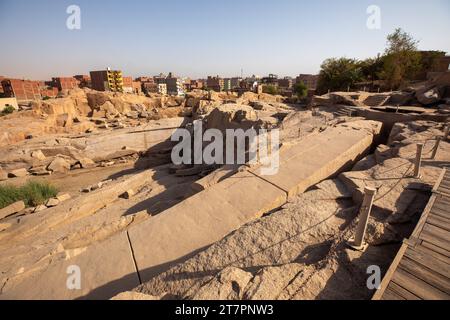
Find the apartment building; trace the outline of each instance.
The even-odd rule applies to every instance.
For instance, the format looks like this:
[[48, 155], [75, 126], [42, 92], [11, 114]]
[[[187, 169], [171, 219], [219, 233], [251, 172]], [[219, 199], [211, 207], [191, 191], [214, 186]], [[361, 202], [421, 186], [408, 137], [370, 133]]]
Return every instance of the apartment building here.
[[99, 91], [104, 91], [123, 92], [123, 78], [121, 70], [112, 70], [108, 68], [107, 70], [95, 71], [91, 71], [90, 76], [92, 85], [92, 89]]
[[231, 83], [231, 79], [230, 78], [226, 78], [224, 79], [223, 80], [223, 90], [226, 91], [231, 91], [232, 89]]
[[278, 86], [281, 88], [289, 89], [292, 88], [293, 82], [292, 78], [286, 77], [282, 79], [278, 79]]
[[138, 81], [142, 83], [154, 83], [154, 78], [152, 77], [143, 76], [136, 78], [135, 81]]
[[158, 75], [153, 77], [154, 82], [158, 84], [160, 83], [164, 83], [165, 85], [167, 76], [162, 73], [161, 73]]
[[121, 79], [123, 79], [123, 92], [128, 93], [133, 93], [133, 81], [132, 77], [125, 76]]
[[18, 79], [9, 79], [6, 78], [1, 81], [1, 83], [5, 97], [14, 97], [20, 102], [29, 101], [34, 100], [41, 99], [40, 88], [39, 81], [24, 80]]
[[53, 77], [52, 80], [52, 87], [56, 87], [59, 91], [65, 90], [69, 90], [80, 87], [79, 86], [79, 84], [78, 80], [73, 77]]
[[183, 83], [181, 79], [181, 78], [175, 76], [171, 73], [165, 78], [165, 83], [167, 87], [167, 93], [170, 95], [182, 95], [184, 94], [184, 90]]
[[237, 88], [240, 88], [241, 86], [242, 78], [238, 77], [234, 77], [230, 79], [231, 84], [229, 85], [231, 85], [231, 89], [233, 90]]
[[224, 89], [224, 79], [220, 78], [217, 74], [217, 76], [208, 76], [206, 84], [207, 88], [213, 90], [217, 92], [223, 91]]
[[154, 93], [165, 95], [167, 94], [167, 85], [164, 83], [153, 83], [147, 82], [142, 84], [142, 88], [145, 94]]
[[191, 90], [198, 89], [202, 89], [204, 86], [204, 81], [202, 80], [191, 80]]
[[168, 84], [163, 83], [159, 83], [158, 85], [157, 83], [158, 93], [162, 95], [166, 95], [168, 94], [167, 85]]
[[273, 74], [269, 74], [267, 77], [263, 77], [261, 80], [262, 83], [268, 85], [278, 86], [278, 75]]
[[80, 87], [82, 88], [86, 87], [90, 88], [91, 86], [91, 80], [90, 76], [86, 75], [75, 75], [74, 78], [78, 80], [79, 86]]
[[142, 83], [139, 81], [132, 81], [132, 85], [133, 93], [137, 94], [141, 94], [142, 92]]
[[296, 79], [295, 83], [297, 83], [301, 82], [310, 90], [314, 90], [317, 88], [318, 78], [319, 80], [319, 75], [305, 74], [300, 74]]

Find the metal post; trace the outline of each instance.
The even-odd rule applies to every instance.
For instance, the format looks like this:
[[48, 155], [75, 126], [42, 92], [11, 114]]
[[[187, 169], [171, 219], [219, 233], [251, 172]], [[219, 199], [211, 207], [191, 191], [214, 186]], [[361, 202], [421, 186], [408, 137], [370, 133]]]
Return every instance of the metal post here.
[[420, 173], [422, 158], [423, 144], [419, 143], [418, 145], [417, 143], [417, 148], [416, 155], [414, 171], [414, 178], [420, 178]]
[[353, 248], [357, 250], [365, 250], [368, 244], [364, 243], [365, 234], [373, 203], [376, 192], [376, 189], [368, 187], [365, 187], [364, 192], [365, 193], [362, 205], [360, 211], [358, 224], [356, 230], [355, 237], [349, 241], [349, 245]]
[[441, 136], [437, 136], [439, 137], [436, 137], [436, 142], [434, 147], [433, 150], [431, 157], [431, 159], [435, 159], [437, 151], [438, 151], [439, 145], [441, 141], [442, 137]]

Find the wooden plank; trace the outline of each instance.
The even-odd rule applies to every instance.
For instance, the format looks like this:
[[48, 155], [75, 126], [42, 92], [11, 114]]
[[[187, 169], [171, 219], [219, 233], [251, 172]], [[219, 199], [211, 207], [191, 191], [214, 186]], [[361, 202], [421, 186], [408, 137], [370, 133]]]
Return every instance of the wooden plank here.
[[442, 229], [428, 224], [425, 224], [423, 230], [420, 235], [420, 239], [427, 241], [435, 245], [444, 249], [450, 247], [450, 241], [448, 232], [446, 232]]
[[432, 209], [437, 197], [435, 194], [432, 194], [424, 210], [420, 219], [411, 235], [411, 238], [419, 238], [419, 236], [426, 221], [427, 217], [430, 212], [431, 208]]
[[433, 193], [424, 210], [420, 219], [409, 240], [405, 241], [396, 256], [383, 279], [380, 290], [375, 293], [372, 300], [392, 300], [405, 299], [410, 300], [417, 299], [450, 299], [450, 253], [448, 249], [450, 245], [450, 173], [444, 168], [441, 173], [433, 188]]
[[445, 249], [434, 245], [435, 244], [430, 243], [427, 241], [422, 241], [421, 245], [417, 247], [414, 248], [416, 249], [422, 247], [424, 248], [440, 254], [441, 255], [450, 258], [450, 251], [449, 251]]
[[405, 298], [401, 296], [397, 293], [393, 291], [388, 288], [385, 292], [383, 296], [382, 300], [391, 300], [389, 301], [396, 300], [405, 300]]
[[444, 205], [448, 205], [446, 206], [450, 205], [450, 198], [442, 195], [438, 195], [436, 201], [436, 203], [442, 204]]
[[[439, 205], [438, 207], [442, 210], [447, 213], [448, 212], [450, 211], [450, 202], [447, 202], [443, 199], [440, 199], [436, 201], [439, 201]], [[444, 208], [441, 207], [445, 206], [444, 207]]]
[[434, 236], [443, 240], [450, 241], [450, 233], [440, 227], [431, 225], [429, 223], [425, 223], [424, 227], [423, 228], [423, 232], [427, 232], [433, 234]]
[[445, 221], [450, 222], [450, 213], [449, 215], [445, 215], [439, 212], [431, 212], [429, 216], [429, 217], [433, 216], [437, 216], [441, 219]]
[[450, 214], [448, 214], [448, 213], [436, 208], [432, 208], [431, 213], [432, 214], [440, 216], [444, 218], [446, 218], [450, 219]]
[[417, 278], [440, 290], [448, 295], [450, 294], [450, 282], [448, 278], [414, 261], [407, 257], [403, 257], [403, 258], [398, 268], [404, 270], [413, 275]]
[[450, 259], [430, 250], [426, 248], [422, 248], [422, 246], [419, 246], [415, 248], [408, 248], [405, 253], [404, 257], [407, 257], [421, 264], [426, 267], [439, 273], [445, 277], [450, 278], [450, 270], [449, 265]]
[[446, 178], [447, 173], [445, 168], [444, 167], [441, 171], [441, 172], [433, 188], [433, 192], [436, 192], [440, 184], [444, 178], [445, 176]]
[[448, 212], [446, 213], [450, 212], [450, 206], [441, 202], [442, 203], [436, 202], [435, 201], [435, 205], [434, 203], [433, 209], [439, 209], [443, 211], [444, 212]]
[[450, 299], [450, 296], [432, 286], [425, 282], [417, 278], [411, 274], [400, 268], [398, 268], [393, 276], [392, 280], [402, 287], [409, 291], [418, 297], [422, 299], [429, 300], [446, 300]]
[[450, 196], [450, 191], [448, 191], [440, 187], [436, 192], [436, 193], [447, 197]]
[[438, 202], [446, 204], [450, 204], [450, 198], [442, 195], [438, 195], [437, 200]]
[[395, 271], [408, 246], [406, 243], [403, 243], [394, 259], [391, 264], [389, 268], [384, 276], [382, 281], [380, 285], [380, 289], [377, 290], [372, 298], [372, 300], [380, 300], [388, 286]]
[[421, 300], [421, 299], [402, 287], [395, 283], [396, 282], [391, 281], [389, 285], [389, 289], [407, 300]]
[[447, 231], [450, 231], [450, 220], [435, 214], [432, 214], [428, 217], [427, 222], [431, 225], [435, 225], [433, 226], [439, 227]]
[[438, 189], [441, 188], [445, 189], [450, 190], [450, 186], [448, 186], [448, 184], [449, 180], [447, 179], [446, 179], [442, 181], [439, 186]]
[[444, 177], [444, 178], [441, 182], [439, 186], [439, 188], [450, 189], [449, 185], [448, 187], [449, 179], [446, 177]]
[[443, 183], [442, 182], [445, 182], [443, 181], [442, 181], [440, 185], [439, 186], [438, 191], [439, 189], [439, 188], [446, 189], [446, 190], [450, 190], [450, 187], [447, 186]]
[[440, 187], [443, 187], [447, 189], [450, 189], [450, 181], [446, 180], [444, 181], [440, 184]]

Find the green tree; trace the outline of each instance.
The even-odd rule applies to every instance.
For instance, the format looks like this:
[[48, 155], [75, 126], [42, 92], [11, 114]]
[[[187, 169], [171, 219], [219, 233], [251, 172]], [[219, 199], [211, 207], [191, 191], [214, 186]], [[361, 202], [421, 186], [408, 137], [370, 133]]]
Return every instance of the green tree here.
[[379, 53], [377, 56], [373, 58], [369, 58], [358, 62], [361, 69], [362, 75], [365, 81], [372, 81], [379, 80], [379, 76], [382, 71], [383, 71], [384, 59]]
[[387, 37], [387, 47], [385, 53], [382, 72], [380, 73], [380, 77], [386, 81], [387, 86], [395, 90], [408, 81], [414, 79], [416, 75], [421, 69], [421, 56], [417, 49], [418, 42], [412, 36], [398, 27], [394, 32]]
[[333, 91], [346, 91], [348, 87], [353, 87], [355, 83], [360, 82], [363, 78], [361, 67], [358, 61], [354, 59], [344, 58], [332, 58], [324, 61], [321, 66], [321, 70], [319, 74], [318, 87], [317, 89], [319, 93], [326, 93], [328, 90]]
[[302, 82], [299, 82], [294, 85], [293, 90], [296, 95], [298, 98], [299, 99], [305, 98], [306, 97], [308, 93], [308, 89], [306, 85]]
[[278, 94], [278, 90], [276, 86], [272, 85], [264, 85], [263, 88], [263, 92], [269, 94], [275, 95]]

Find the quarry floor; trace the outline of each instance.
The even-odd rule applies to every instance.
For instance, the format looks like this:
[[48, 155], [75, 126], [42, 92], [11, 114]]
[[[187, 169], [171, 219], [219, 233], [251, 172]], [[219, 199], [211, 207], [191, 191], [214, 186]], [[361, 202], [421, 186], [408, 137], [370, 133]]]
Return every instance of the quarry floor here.
[[[394, 127], [389, 137], [373, 143], [371, 152], [353, 166], [346, 166], [305, 187], [290, 187], [288, 178], [282, 183], [288, 198], [275, 201], [257, 213], [251, 212], [251, 218], [238, 222], [236, 228], [224, 229], [223, 234], [199, 250], [191, 250], [190, 244], [174, 241], [192, 221], [180, 219], [179, 225], [163, 225], [181, 204], [185, 214], [194, 214], [200, 208], [190, 205], [195, 198], [192, 183], [203, 178], [197, 175], [177, 176], [170, 171], [170, 164], [157, 166], [147, 170], [137, 169], [134, 161], [37, 177], [30, 176], [11, 179], [4, 183], [20, 185], [30, 179], [49, 182], [73, 197], [68, 202], [37, 214], [18, 215], [0, 222], [7, 227], [0, 234], [0, 299], [37, 299], [45, 297], [74, 298], [72, 295], [58, 294], [58, 289], [38, 287], [49, 278], [66, 280], [63, 267], [106, 243], [121, 234], [133, 237], [131, 229], [153, 230], [146, 246], [152, 256], [158, 250], [165, 252], [186, 248], [189, 255], [147, 278], [141, 272], [139, 279], [127, 279], [112, 290], [113, 294], [101, 292], [99, 296], [83, 294], [75, 298], [110, 298], [117, 293], [134, 290], [123, 297], [149, 299], [370, 299], [373, 292], [366, 287], [367, 266], [378, 265], [384, 274], [403, 240], [411, 233], [429, 197], [428, 188], [439, 174], [439, 169], [450, 162], [450, 143], [442, 142], [436, 159], [424, 159], [423, 179], [419, 181], [404, 177], [409, 171], [417, 142], [425, 142], [425, 149], [428, 155], [436, 135], [442, 134], [443, 126], [439, 122], [419, 122], [399, 127]], [[309, 137], [319, 136], [324, 128], [359, 120], [351, 117], [335, 117], [332, 112], [322, 109], [320, 117], [312, 116], [310, 111], [295, 112], [285, 119], [282, 135], [284, 144], [295, 146]], [[352, 236], [357, 220], [361, 191], [367, 185], [377, 187], [380, 195], [368, 228], [368, 250], [362, 253], [349, 249], [345, 242]], [[113, 180], [94, 192], [83, 194], [79, 190], [109, 179]], [[193, 228], [200, 226], [198, 234], [208, 233], [207, 223], [193, 219]], [[172, 227], [175, 236], [164, 246], [164, 229]], [[140, 268], [139, 261], [134, 256], [134, 265], [124, 267], [126, 274]], [[129, 198], [123, 198], [122, 194], [131, 189], [135, 193]], [[40, 293], [46, 290], [55, 291], [48, 296]], [[123, 266], [110, 265], [115, 272]], [[254, 199], [247, 199], [251, 208]], [[217, 185], [230, 184], [225, 180]], [[87, 259], [88, 263], [101, 262]], [[97, 289], [95, 285], [86, 292]], [[209, 203], [206, 196], [202, 202]]]

